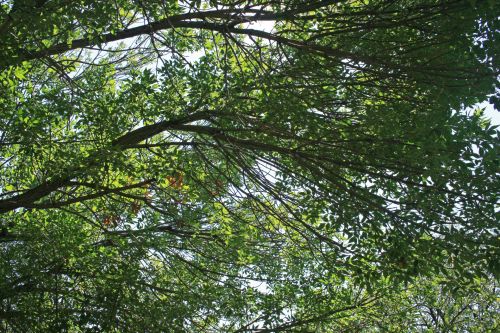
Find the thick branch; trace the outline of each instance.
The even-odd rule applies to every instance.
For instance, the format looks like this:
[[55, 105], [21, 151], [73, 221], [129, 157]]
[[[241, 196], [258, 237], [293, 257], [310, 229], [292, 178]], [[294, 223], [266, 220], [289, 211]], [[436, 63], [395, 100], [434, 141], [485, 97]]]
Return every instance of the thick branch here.
[[[43, 183], [18, 195], [0, 201], [0, 213], [8, 212], [21, 207], [32, 207], [35, 202], [48, 195], [58, 189], [69, 184], [73, 178], [83, 171], [95, 166], [97, 157], [103, 155], [101, 150], [90, 155], [82, 165], [66, 171], [63, 175]], [[212, 115], [208, 112], [202, 111], [196, 113], [175, 119], [161, 122], [152, 125], [148, 125], [132, 131], [118, 138], [111, 143], [111, 148], [115, 150], [125, 150], [127, 145], [133, 145], [152, 137], [170, 128], [181, 124], [203, 119], [207, 119]]]
[[[149, 35], [164, 30], [179, 28], [187, 28], [209, 30], [224, 33], [228, 33], [241, 34], [265, 39], [283, 44], [294, 48], [328, 57], [335, 57], [341, 59], [350, 59], [368, 64], [372, 64], [379, 61], [369, 57], [359, 55], [333, 48], [286, 38], [272, 33], [254, 29], [237, 28], [229, 24], [229, 20], [240, 13], [235, 10], [219, 10], [215, 11], [198, 12], [176, 15], [149, 24], [123, 30], [113, 33], [104, 34], [97, 40], [89, 38], [85, 38], [72, 41], [72, 43], [62, 43], [54, 45], [44, 50], [32, 52], [23, 52], [20, 56], [17, 61], [30, 60], [42, 58], [48, 56], [61, 54], [68, 51], [89, 47], [96, 44], [112, 42], [143, 35]], [[244, 16], [244, 22], [271, 21], [287, 18], [298, 13], [269, 13], [262, 15]], [[228, 24], [222, 23], [215, 23], [204, 21], [211, 18], [227, 19]], [[318, 3], [322, 6], [328, 5], [332, 1], [325, 1]]]

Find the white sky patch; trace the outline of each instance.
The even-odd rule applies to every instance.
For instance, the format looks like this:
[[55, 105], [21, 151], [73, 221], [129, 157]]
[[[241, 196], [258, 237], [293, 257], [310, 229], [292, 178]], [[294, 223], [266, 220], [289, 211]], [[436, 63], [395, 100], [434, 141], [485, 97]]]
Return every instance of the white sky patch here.
[[480, 107], [485, 109], [484, 114], [485, 117], [490, 119], [492, 125], [500, 125], [500, 111], [495, 110], [492, 104], [491, 104], [487, 102], [483, 102], [481, 103], [476, 105], [474, 108]]
[[263, 281], [251, 280], [249, 282], [249, 287], [255, 289], [262, 294], [266, 295], [269, 294], [270, 294], [271, 290], [267, 282]]
[[205, 51], [206, 50], [202, 49], [197, 51], [187, 53], [184, 55], [187, 61], [190, 61], [188, 62], [193, 63], [200, 59], [205, 53]]
[[270, 33], [274, 32], [275, 21], [259, 21], [257, 22], [251, 22], [246, 25], [245, 28], [253, 29], [262, 31]]

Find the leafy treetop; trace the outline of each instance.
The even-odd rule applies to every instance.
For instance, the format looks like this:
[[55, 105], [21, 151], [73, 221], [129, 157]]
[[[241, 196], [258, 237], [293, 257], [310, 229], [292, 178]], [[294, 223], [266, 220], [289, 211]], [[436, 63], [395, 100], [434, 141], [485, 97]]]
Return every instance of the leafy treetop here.
[[[163, 331], [166, 325], [174, 331], [289, 331], [305, 329], [360, 329], [361, 325], [373, 325], [384, 310], [391, 311], [401, 296], [410, 308], [434, 289], [469, 305], [475, 301], [461, 299], [458, 290], [497, 277], [500, 271], [498, 233], [498, 130], [481, 117], [481, 110], [468, 114], [460, 111], [489, 98], [498, 107], [499, 4], [491, 1], [428, 0], [318, 1], [113, 1], [17, 0], [3, 2], [0, 8], [0, 176], [1, 250], [0, 321], [5, 331]], [[425, 299], [451, 311], [445, 316], [425, 317], [415, 310], [410, 321], [448, 328], [459, 311], [447, 302]], [[417, 279], [430, 290], [419, 289], [414, 302], [400, 287]], [[488, 305], [495, 289], [488, 281], [489, 294], [477, 301]], [[380, 304], [365, 316], [356, 311]], [[485, 304], [484, 314], [495, 313]]]

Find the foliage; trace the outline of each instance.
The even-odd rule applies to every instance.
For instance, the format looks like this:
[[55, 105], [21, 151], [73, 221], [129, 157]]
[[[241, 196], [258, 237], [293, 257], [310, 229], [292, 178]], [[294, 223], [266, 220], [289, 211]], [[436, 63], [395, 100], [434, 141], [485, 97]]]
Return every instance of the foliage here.
[[498, 131], [477, 110], [471, 114], [460, 111], [489, 98], [499, 110], [499, 4], [491, 1], [430, 0], [316, 1], [275, 0], [267, 1], [117, 1], [15, 0], [2, 2], [0, 9], [0, 214], [0, 275], [0, 327], [7, 332], [39, 332], [283, 331], [483, 331], [499, 325], [494, 319], [498, 306], [494, 281], [500, 275], [498, 213]]

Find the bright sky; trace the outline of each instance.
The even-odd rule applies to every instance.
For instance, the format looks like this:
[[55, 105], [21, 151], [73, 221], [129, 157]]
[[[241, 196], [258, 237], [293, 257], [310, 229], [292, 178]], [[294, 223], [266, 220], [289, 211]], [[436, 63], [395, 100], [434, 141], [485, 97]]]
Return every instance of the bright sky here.
[[477, 105], [480, 107], [485, 108], [485, 112], [484, 114], [486, 117], [491, 119], [491, 123], [494, 125], [500, 125], [500, 111], [496, 111], [493, 107], [493, 105], [488, 103], [489, 102], [484, 102], [480, 104]]

